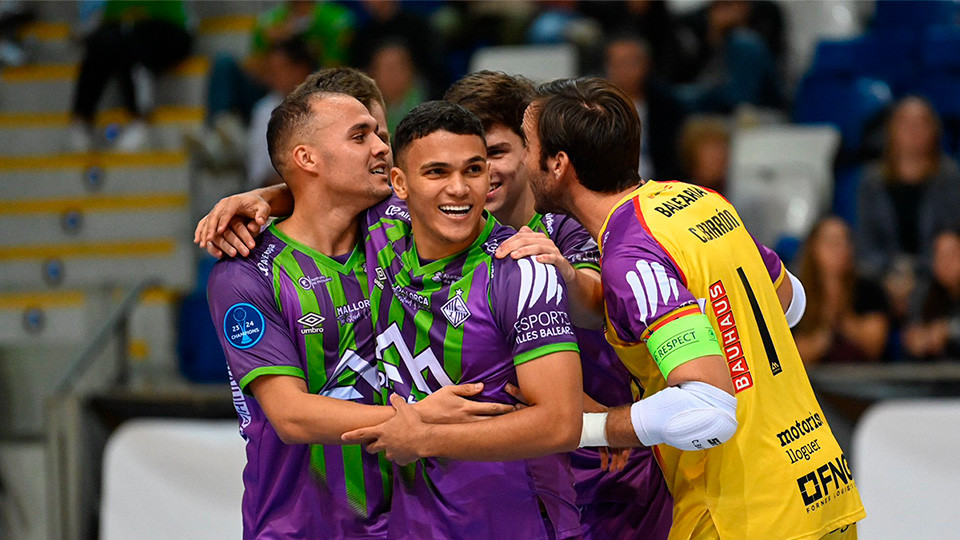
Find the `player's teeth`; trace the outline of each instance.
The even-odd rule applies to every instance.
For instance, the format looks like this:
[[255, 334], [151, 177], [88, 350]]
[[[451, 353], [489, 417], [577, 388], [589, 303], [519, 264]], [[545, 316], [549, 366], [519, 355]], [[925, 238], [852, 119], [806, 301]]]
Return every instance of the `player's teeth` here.
[[465, 206], [441, 206], [440, 209], [445, 212], [456, 212], [461, 213], [469, 211], [471, 207], [467, 205]]

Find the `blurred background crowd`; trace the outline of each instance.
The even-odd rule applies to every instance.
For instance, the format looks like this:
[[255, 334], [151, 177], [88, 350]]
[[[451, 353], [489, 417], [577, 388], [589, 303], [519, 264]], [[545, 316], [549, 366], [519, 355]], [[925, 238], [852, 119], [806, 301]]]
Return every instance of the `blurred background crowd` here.
[[[371, 75], [384, 95], [390, 128], [421, 101], [440, 98], [450, 83], [479, 68], [523, 74], [536, 81], [573, 76], [605, 76], [632, 97], [643, 124], [640, 173], [644, 179], [689, 181], [719, 191], [732, 201], [755, 238], [775, 249], [806, 287], [807, 310], [793, 334], [807, 365], [854, 364], [854, 370], [840, 367], [844, 395], [873, 387], [869, 400], [904, 394], [889, 384], [869, 384], [869, 373], [883, 370], [913, 393], [909, 373], [932, 374], [932, 391], [955, 395], [960, 338], [960, 0], [686, 0], [332, 1], [0, 0], [0, 214], [6, 235], [0, 240], [0, 408], [14, 412], [0, 428], [0, 537], [93, 537], [100, 455], [107, 434], [125, 419], [142, 415], [232, 417], [222, 353], [206, 305], [205, 282], [212, 260], [191, 243], [193, 227], [221, 196], [280, 181], [269, 162], [264, 135], [271, 110], [315, 68], [351, 65]], [[49, 502], [49, 521], [28, 511]]]
[[[241, 174], [241, 190], [281, 181], [269, 163], [264, 137], [271, 109], [310, 72], [321, 67], [350, 65], [364, 70], [380, 85], [390, 127], [421, 101], [440, 98], [448, 84], [477, 67], [481, 52], [532, 47], [560, 47], [569, 55], [574, 74], [607, 77], [633, 98], [643, 123], [640, 174], [647, 179], [690, 181], [723, 192], [740, 207], [753, 234], [776, 249], [806, 284], [810, 305], [795, 334], [806, 363], [954, 359], [960, 352], [960, 187], [960, 8], [955, 1], [779, 2], [770, 0], [484, 1], [467, 2], [372, 0], [349, 2], [295, 1], [256, 4], [260, 10], [247, 30], [245, 54], [206, 47], [205, 96], [201, 121], [180, 131], [193, 164], [210, 175]], [[72, 90], [68, 124], [61, 134], [64, 153], [150, 151], [158, 81], [196, 54], [197, 5], [184, 1], [106, 1], [79, 1], [70, 39], [82, 50]], [[22, 29], [36, 23], [36, 3], [0, 1], [0, 61], [10, 69], [28, 68], [34, 55]], [[775, 128], [832, 125], [822, 145], [795, 144]], [[101, 98], [115, 79], [124, 121], [98, 125]], [[797, 163], [820, 163], [823, 173], [798, 172]]]

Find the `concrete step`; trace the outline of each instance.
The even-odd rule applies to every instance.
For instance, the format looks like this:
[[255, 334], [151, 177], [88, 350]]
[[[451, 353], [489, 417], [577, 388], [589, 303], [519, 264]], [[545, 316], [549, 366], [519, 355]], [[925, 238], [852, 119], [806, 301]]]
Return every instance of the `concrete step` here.
[[0, 157], [0, 199], [8, 201], [50, 198], [79, 197], [95, 195], [147, 194], [159, 192], [190, 192], [189, 162], [184, 152], [152, 152], [132, 154], [108, 152], [98, 153], [36, 156]]
[[[68, 128], [71, 120], [67, 112], [48, 112], [44, 113], [0, 113], [0, 139], [7, 141], [0, 150], [4, 156], [14, 156], [44, 154], [56, 154], [64, 152]], [[173, 152], [183, 149], [183, 134], [189, 130], [198, 129], [203, 123], [203, 110], [199, 107], [164, 106], [157, 109], [151, 116], [148, 123], [149, 135], [148, 147], [154, 150]], [[95, 123], [96, 130], [93, 135], [97, 147], [108, 148], [132, 118], [123, 109], [115, 109], [99, 114]]]
[[187, 194], [172, 193], [141, 197], [130, 197], [130, 205], [118, 206], [96, 206], [96, 202], [112, 202], [101, 198], [91, 202], [81, 199], [70, 199], [47, 201], [37, 201], [25, 208], [8, 211], [11, 204], [0, 202], [0, 215], [3, 219], [5, 234], [0, 243], [0, 250], [13, 246], [46, 245], [62, 245], [75, 242], [88, 243], [107, 241], [133, 240], [161, 236], [192, 238], [194, 223], [192, 219]]
[[0, 294], [0, 344], [7, 346], [11, 344], [25, 346], [41, 341], [47, 343], [70, 343], [78, 345], [86, 341], [93, 329], [88, 328], [89, 310], [87, 295], [81, 291], [34, 291]]
[[[79, 64], [75, 62], [39, 64], [4, 69], [0, 76], [0, 99], [5, 112], [62, 112], [71, 110], [76, 77], [79, 70]], [[203, 107], [206, 101], [206, 79], [210, 63], [206, 57], [193, 56], [157, 80], [155, 92], [157, 106], [168, 105]], [[121, 103], [116, 85], [110, 83], [97, 107], [101, 110], [119, 107]]]
[[[83, 43], [69, 23], [53, 21], [37, 21], [27, 25], [18, 34], [31, 64], [81, 62], [83, 55]], [[240, 58], [249, 53], [252, 32], [256, 19], [256, 14], [213, 15], [202, 19], [197, 26], [193, 47], [193, 54], [201, 56], [212, 56], [219, 53], [228, 53]]]
[[74, 288], [101, 287], [105, 285], [120, 286], [131, 286], [146, 278], [154, 277], [160, 279], [164, 286], [179, 290], [191, 290], [195, 282], [195, 260], [199, 253], [191, 242], [192, 237], [153, 237], [131, 240], [22, 245], [7, 247], [0, 251], [0, 290]]

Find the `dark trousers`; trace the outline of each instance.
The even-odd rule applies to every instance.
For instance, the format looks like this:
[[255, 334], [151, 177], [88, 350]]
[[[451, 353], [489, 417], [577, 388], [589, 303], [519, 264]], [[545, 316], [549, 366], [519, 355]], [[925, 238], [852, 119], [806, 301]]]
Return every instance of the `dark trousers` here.
[[131, 114], [140, 115], [133, 84], [132, 71], [135, 64], [143, 65], [155, 76], [179, 63], [189, 54], [193, 37], [180, 27], [161, 21], [143, 21], [130, 25], [111, 22], [102, 25], [86, 39], [86, 48], [76, 85], [72, 112], [77, 116], [91, 122], [109, 79], [116, 77], [120, 85], [122, 104]]

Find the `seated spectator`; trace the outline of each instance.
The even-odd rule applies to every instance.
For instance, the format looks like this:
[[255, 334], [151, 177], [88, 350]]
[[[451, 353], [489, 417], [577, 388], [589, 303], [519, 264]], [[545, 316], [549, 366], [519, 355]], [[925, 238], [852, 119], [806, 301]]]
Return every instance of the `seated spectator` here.
[[667, 7], [667, 3], [662, 0], [629, 0], [627, 1], [580, 1], [579, 8], [583, 14], [598, 21], [602, 27], [605, 35], [630, 34], [642, 39], [648, 46], [652, 65], [650, 69], [659, 79], [673, 81], [676, 77], [677, 61], [680, 50], [674, 20]]
[[844, 221], [837, 217], [827, 217], [816, 223], [801, 251], [798, 277], [804, 285], [807, 301], [805, 314], [794, 330], [794, 337], [802, 359], [807, 366], [823, 363], [873, 362], [879, 360], [886, 347], [890, 324], [886, 315], [888, 307], [882, 289], [875, 283], [859, 275], [856, 269], [850, 229]]
[[211, 68], [207, 92], [207, 112], [204, 130], [186, 133], [186, 142], [201, 165], [214, 170], [221, 170], [241, 165], [246, 131], [254, 105], [271, 91], [268, 57], [276, 44], [292, 39], [299, 39], [320, 67], [347, 65], [349, 57], [348, 52], [353, 35], [354, 19], [349, 9], [334, 2], [318, 2], [307, 0], [289, 0], [279, 4], [258, 16], [251, 38], [250, 53], [242, 62], [230, 55], [217, 55]]
[[376, 82], [382, 93], [387, 108], [386, 115], [390, 132], [393, 132], [400, 120], [412, 109], [427, 99], [426, 87], [413, 61], [409, 48], [405, 42], [399, 39], [382, 41], [379, 48], [374, 52], [366, 71]]
[[605, 47], [605, 77], [623, 90], [634, 102], [641, 120], [641, 151], [639, 171], [641, 178], [667, 180], [676, 179], [679, 173], [676, 145], [679, 127], [683, 120], [684, 113], [682, 107], [663, 84], [651, 78], [651, 60], [648, 45], [636, 35], [624, 34], [610, 40]]
[[[886, 128], [886, 142], [882, 159], [872, 163], [865, 168], [858, 187], [856, 232], [859, 259], [863, 270], [873, 277], [888, 276], [897, 264], [909, 266], [922, 272], [930, 258], [933, 235], [936, 231], [956, 226], [960, 221], [956, 206], [960, 198], [960, 166], [944, 153], [940, 145], [940, 123], [936, 112], [927, 100], [914, 96], [909, 96], [899, 101], [894, 108]], [[892, 303], [905, 306], [912, 291], [899, 287], [888, 291]], [[907, 268], [899, 268], [901, 274]]]
[[246, 164], [247, 188], [252, 189], [277, 183], [282, 180], [270, 161], [266, 138], [268, 125], [273, 109], [281, 103], [284, 97], [292, 91], [317, 68], [315, 59], [306, 48], [306, 44], [297, 38], [282, 41], [273, 46], [266, 59], [266, 65], [270, 74], [266, 81], [271, 91], [254, 105], [247, 140]]
[[119, 82], [122, 105], [133, 119], [116, 140], [116, 149], [123, 151], [136, 151], [148, 145], [147, 117], [153, 106], [152, 99], [154, 78], [181, 62], [191, 51], [192, 37], [187, 28], [188, 17], [184, 3], [180, 1], [108, 0], [103, 4], [100, 24], [86, 37], [84, 54], [76, 83], [72, 111], [72, 123], [69, 129], [66, 144], [69, 151], [84, 152], [93, 149], [93, 126], [97, 107], [108, 82], [115, 77]]
[[368, 18], [358, 24], [356, 34], [363, 38], [354, 40], [350, 48], [351, 66], [370, 66], [373, 55], [383, 42], [400, 40], [408, 44], [411, 56], [418, 72], [423, 75], [430, 98], [439, 98], [452, 81], [448, 79], [443, 61], [444, 47], [440, 37], [426, 18], [405, 8], [399, 0], [362, 0], [360, 4]]
[[726, 121], [722, 116], [692, 116], [684, 125], [679, 142], [680, 153], [683, 170], [682, 178], [689, 182], [706, 187], [722, 194], [726, 191], [729, 165], [730, 137]]
[[741, 0], [715, 0], [700, 11], [687, 18], [681, 26], [680, 39], [685, 68], [678, 70], [679, 76], [677, 82], [684, 83], [677, 87], [678, 96], [690, 112], [731, 113], [738, 105], [747, 104], [764, 108], [783, 108], [783, 94], [777, 64], [769, 46], [759, 34], [748, 26], [752, 12], [751, 3]]
[[919, 359], [946, 358], [960, 361], [960, 229], [950, 229], [942, 232], [936, 236], [933, 242], [932, 276], [925, 288], [917, 297], [912, 322], [903, 332], [903, 342], [905, 350], [912, 356]]

